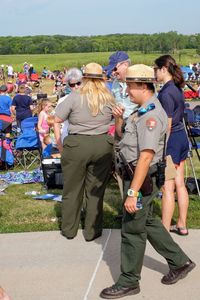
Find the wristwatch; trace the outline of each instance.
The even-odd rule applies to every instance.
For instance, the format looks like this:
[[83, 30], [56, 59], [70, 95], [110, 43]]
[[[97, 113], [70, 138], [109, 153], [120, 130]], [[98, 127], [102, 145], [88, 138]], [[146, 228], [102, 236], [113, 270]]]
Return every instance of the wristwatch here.
[[139, 192], [137, 192], [130, 188], [129, 190], [128, 188], [127, 195], [130, 197], [138, 197], [139, 196]]

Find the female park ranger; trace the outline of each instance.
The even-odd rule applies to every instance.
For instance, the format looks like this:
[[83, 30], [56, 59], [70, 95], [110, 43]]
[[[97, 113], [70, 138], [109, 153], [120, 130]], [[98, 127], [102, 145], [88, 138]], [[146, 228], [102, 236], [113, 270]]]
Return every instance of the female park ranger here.
[[63, 172], [64, 182], [62, 201], [62, 233], [66, 238], [71, 239], [75, 237], [79, 227], [81, 210], [83, 205], [83, 199], [85, 196], [86, 212], [84, 230], [84, 236], [87, 241], [91, 241], [98, 237], [102, 234], [103, 198], [106, 186], [110, 175], [113, 152], [113, 137], [107, 134], [112, 121], [112, 107], [114, 104], [114, 99], [110, 92], [107, 88], [104, 80], [102, 67], [96, 63], [91, 63], [85, 66], [82, 85], [78, 91], [74, 91], [68, 96], [67, 101], [62, 102], [56, 109], [55, 115], [55, 122], [69, 121], [68, 131], [69, 135], [64, 139], [61, 163]]

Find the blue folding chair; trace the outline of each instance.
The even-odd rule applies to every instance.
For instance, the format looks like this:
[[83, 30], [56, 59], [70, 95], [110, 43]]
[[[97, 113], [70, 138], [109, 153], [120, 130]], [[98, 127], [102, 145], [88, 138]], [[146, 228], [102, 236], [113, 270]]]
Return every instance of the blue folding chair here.
[[17, 164], [22, 166], [25, 169], [29, 169], [33, 164], [38, 163], [40, 164], [41, 160], [41, 148], [38, 131], [36, 129], [38, 121], [38, 117], [31, 117], [24, 119], [21, 123], [21, 132], [19, 136], [17, 137], [15, 145], [15, 149], [17, 150], [16, 161], [17, 159]]
[[13, 166], [14, 164], [14, 157], [12, 151], [12, 145], [10, 137], [11, 127], [12, 123], [12, 119], [10, 116], [4, 115], [0, 115], [0, 169], [2, 170], [7, 169]]
[[196, 120], [196, 117], [194, 111], [190, 109], [185, 109], [184, 112], [184, 118], [187, 132], [190, 143], [191, 148], [192, 150], [194, 149], [196, 153], [199, 160], [200, 162], [200, 153], [199, 155], [200, 143], [197, 141], [200, 137], [200, 122]]
[[199, 122], [197, 122], [195, 118], [195, 114], [193, 110], [189, 109], [185, 109], [184, 114], [184, 119], [185, 127], [187, 132], [190, 148], [190, 150], [188, 154], [188, 158], [190, 159], [190, 162], [192, 169], [197, 190], [199, 196], [200, 198], [200, 191], [198, 182], [195, 170], [192, 159], [193, 153], [192, 155], [192, 150], [196, 150], [195, 151], [200, 162], [200, 153], [199, 155], [200, 143], [195, 139], [198, 139], [200, 136], [200, 129]]

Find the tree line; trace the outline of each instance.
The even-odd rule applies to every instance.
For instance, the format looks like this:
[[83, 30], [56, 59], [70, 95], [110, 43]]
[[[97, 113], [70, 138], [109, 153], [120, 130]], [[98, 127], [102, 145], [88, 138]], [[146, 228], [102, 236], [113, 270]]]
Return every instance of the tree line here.
[[164, 53], [170, 52], [174, 53], [177, 51], [184, 49], [196, 49], [198, 54], [200, 54], [200, 34], [186, 35], [180, 34], [175, 31], [171, 31], [166, 33], [144, 34], [116, 34], [92, 36], [75, 36], [53, 35], [43, 35], [33, 36], [13, 37], [15, 36], [0, 37], [0, 55], [13, 54], [44, 54], [67, 53], [101, 52], [110, 52], [118, 50], [131, 51], [139, 51], [143, 53], [159, 52]]

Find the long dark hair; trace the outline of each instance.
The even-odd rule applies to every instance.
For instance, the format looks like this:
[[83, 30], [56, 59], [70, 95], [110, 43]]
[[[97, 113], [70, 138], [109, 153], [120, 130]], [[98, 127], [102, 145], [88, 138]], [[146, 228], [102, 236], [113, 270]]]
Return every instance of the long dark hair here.
[[171, 74], [175, 84], [178, 88], [180, 88], [184, 87], [185, 83], [184, 79], [183, 74], [180, 68], [177, 64], [175, 60], [172, 56], [168, 55], [165, 55], [161, 56], [155, 60], [155, 64], [157, 65], [160, 70], [163, 66], [167, 68], [168, 72]]

